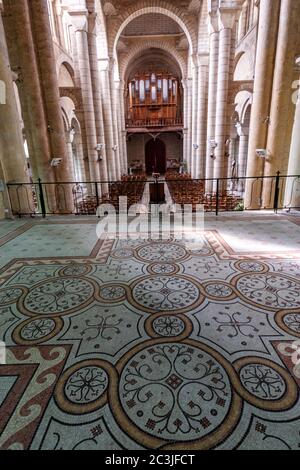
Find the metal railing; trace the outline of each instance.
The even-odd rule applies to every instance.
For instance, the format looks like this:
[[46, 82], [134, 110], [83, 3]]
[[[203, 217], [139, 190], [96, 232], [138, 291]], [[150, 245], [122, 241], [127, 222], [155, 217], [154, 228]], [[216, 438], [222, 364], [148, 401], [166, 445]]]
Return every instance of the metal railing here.
[[[189, 204], [194, 212], [202, 205], [205, 211], [217, 214], [224, 212], [267, 209], [272, 210], [276, 213], [280, 210], [300, 209], [300, 176], [278, 174], [274, 176], [262, 177], [205, 179], [191, 179], [188, 175], [168, 174], [165, 180], [171, 196], [172, 202], [181, 206]], [[150, 180], [142, 175], [118, 181], [78, 182], [63, 182], [51, 183], [39, 181], [35, 183], [15, 183], [7, 184], [7, 188], [12, 212], [15, 216], [36, 215], [44, 216], [52, 214], [95, 215], [100, 204], [113, 204], [118, 211], [119, 196], [128, 196], [128, 207], [142, 202], [145, 186], [148, 181], [151, 185], [161, 183], [161, 180]]]

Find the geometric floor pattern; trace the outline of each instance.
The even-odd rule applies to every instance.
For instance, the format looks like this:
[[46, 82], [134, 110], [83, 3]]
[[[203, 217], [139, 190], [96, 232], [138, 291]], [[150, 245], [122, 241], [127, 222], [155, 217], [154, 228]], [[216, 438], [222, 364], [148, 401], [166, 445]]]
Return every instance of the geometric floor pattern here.
[[[46, 222], [42, 224], [26, 223], [1, 228], [0, 239], [0, 338], [7, 346], [7, 362], [0, 366], [0, 449], [77, 449], [134, 450], [149, 449], [172, 450], [229, 449], [300, 449], [300, 235], [299, 218], [270, 218], [266, 227], [262, 221], [264, 235], [280, 247], [275, 251], [268, 244], [256, 251], [252, 235], [255, 230], [255, 219], [233, 218], [216, 224], [213, 220], [194, 243], [176, 239], [96, 240], [94, 222]], [[230, 237], [234, 232], [239, 240], [244, 239], [241, 250]], [[252, 240], [247, 249], [247, 232]], [[225, 232], [230, 221], [232, 233]]]

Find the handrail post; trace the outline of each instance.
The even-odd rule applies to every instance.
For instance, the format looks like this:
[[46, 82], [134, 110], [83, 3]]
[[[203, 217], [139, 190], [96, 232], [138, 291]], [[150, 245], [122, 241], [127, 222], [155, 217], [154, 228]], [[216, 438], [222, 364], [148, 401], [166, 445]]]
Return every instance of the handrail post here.
[[41, 179], [41, 178], [38, 179], [39, 193], [40, 204], [41, 208], [42, 216], [44, 218], [46, 217], [46, 213], [45, 202], [43, 190]]
[[275, 189], [274, 200], [274, 211], [277, 215], [278, 211], [278, 205], [280, 189], [280, 173], [278, 170], [276, 177]]
[[218, 216], [219, 212], [219, 178], [217, 179], [216, 192], [216, 216]]

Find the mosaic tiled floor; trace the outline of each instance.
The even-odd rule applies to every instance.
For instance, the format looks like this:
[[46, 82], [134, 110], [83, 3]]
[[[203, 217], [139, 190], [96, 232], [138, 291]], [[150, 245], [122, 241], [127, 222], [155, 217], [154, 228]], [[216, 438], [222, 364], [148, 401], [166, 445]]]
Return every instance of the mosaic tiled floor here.
[[[0, 257], [2, 268], [0, 272], [0, 339], [7, 344], [7, 364], [0, 367], [0, 449], [162, 449], [300, 449], [300, 353], [296, 351], [300, 344], [300, 219], [273, 217], [268, 219], [235, 217], [207, 220], [205, 232], [200, 235], [195, 245], [178, 240], [96, 240], [94, 221], [24, 223], [0, 227]], [[255, 232], [260, 247], [255, 250]]]

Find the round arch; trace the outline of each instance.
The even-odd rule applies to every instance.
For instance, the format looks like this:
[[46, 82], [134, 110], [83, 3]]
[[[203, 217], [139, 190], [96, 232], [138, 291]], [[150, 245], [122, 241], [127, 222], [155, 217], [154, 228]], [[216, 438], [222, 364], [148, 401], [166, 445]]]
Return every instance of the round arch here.
[[56, 62], [56, 66], [57, 76], [59, 75], [59, 72], [62, 65], [64, 65], [65, 66], [72, 77], [73, 79], [74, 77], [74, 66], [73, 62], [66, 54], [62, 53], [58, 58]]
[[187, 62], [177, 50], [166, 41], [161, 41], [149, 40], [142, 44], [137, 45], [131, 49], [127, 54], [120, 58], [119, 65], [120, 76], [122, 80], [125, 80], [127, 71], [130, 66], [138, 57], [149, 49], [155, 49], [164, 51], [166, 53], [177, 63], [183, 77], [187, 76]]
[[162, 6], [158, 6], [156, 1], [154, 0], [149, 1], [149, 6], [142, 6], [141, 3], [144, 5], [146, 2], [138, 2], [136, 5], [128, 9], [126, 18], [123, 14], [112, 30], [109, 41], [109, 49], [112, 55], [115, 57], [117, 44], [123, 30], [130, 22], [141, 15], [153, 13], [159, 13], [167, 16], [177, 22], [186, 35], [188, 42], [191, 54], [196, 50], [197, 44], [197, 37], [194, 30], [194, 26], [192, 22], [183, 17], [183, 14], [175, 7], [164, 1], [159, 2]]
[[250, 120], [252, 103], [252, 96], [250, 96], [246, 101], [242, 110], [241, 115], [241, 122], [248, 125], [250, 124]]

